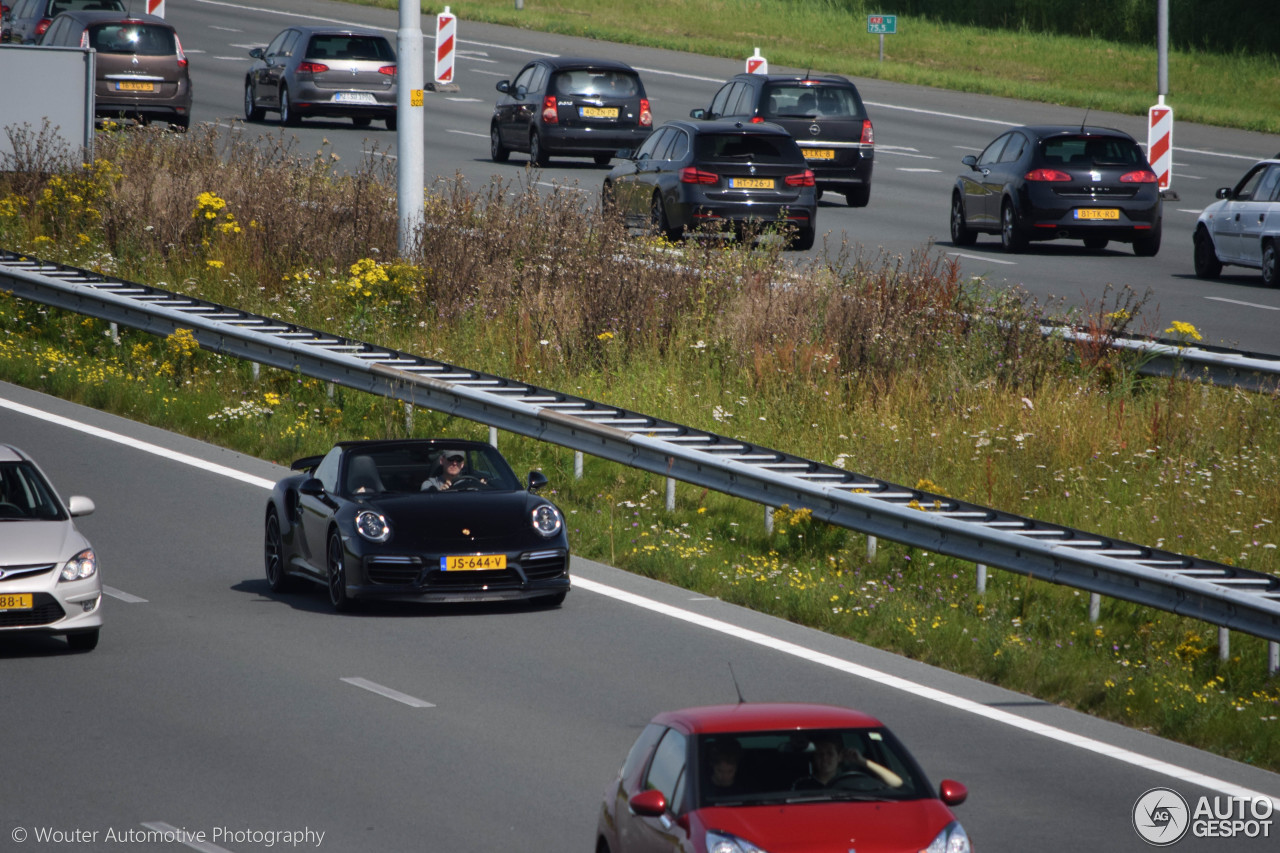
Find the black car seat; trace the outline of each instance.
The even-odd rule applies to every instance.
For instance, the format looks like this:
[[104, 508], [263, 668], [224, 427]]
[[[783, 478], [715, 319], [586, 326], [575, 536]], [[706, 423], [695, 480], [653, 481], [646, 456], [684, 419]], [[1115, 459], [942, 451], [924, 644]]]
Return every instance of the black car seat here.
[[359, 455], [352, 458], [348, 466], [346, 491], [350, 494], [361, 493], [382, 493], [384, 489], [376, 464], [373, 458], [367, 455]]

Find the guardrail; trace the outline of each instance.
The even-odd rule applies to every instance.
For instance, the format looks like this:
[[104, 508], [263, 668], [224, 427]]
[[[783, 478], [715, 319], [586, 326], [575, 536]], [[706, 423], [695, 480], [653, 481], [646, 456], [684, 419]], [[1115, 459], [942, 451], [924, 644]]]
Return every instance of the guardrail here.
[[152, 287], [0, 251], [0, 287], [21, 297], [161, 335], [188, 328], [203, 348], [451, 414], [769, 506], [809, 507], [816, 518], [873, 536], [1182, 615], [1269, 640], [1269, 671], [1280, 669], [1280, 577], [1230, 566], [1044, 522], [904, 486], [579, 397], [275, 320]]

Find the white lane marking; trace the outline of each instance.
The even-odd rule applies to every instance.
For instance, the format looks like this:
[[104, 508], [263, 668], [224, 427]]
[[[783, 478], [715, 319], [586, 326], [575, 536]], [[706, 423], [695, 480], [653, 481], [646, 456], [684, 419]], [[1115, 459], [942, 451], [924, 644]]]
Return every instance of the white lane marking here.
[[109, 586], [103, 585], [103, 593], [126, 603], [147, 603], [148, 600]]
[[941, 170], [921, 167], [895, 167], [896, 171], [912, 173], [941, 173]]
[[585, 193], [591, 193], [596, 191], [591, 189], [574, 186], [566, 186], [552, 182], [542, 181], [537, 181], [536, 185], [548, 187], [557, 190], [567, 190]]
[[1016, 265], [1017, 261], [1004, 260], [986, 256], [979, 256], [958, 252], [947, 252], [946, 254], [951, 255], [956, 257], [1005, 265]]
[[231, 853], [231, 851], [210, 842], [195, 840], [197, 833], [203, 834], [201, 830], [194, 832], [179, 828], [163, 822], [142, 822], [142, 826], [153, 832], [162, 834], [162, 843], [168, 843], [175, 842], [201, 853]]
[[1210, 297], [1203, 297], [1208, 300], [1217, 301], [1238, 305], [1246, 307], [1277, 311], [1280, 307], [1260, 304], [1221, 297], [1208, 296]]
[[469, 97], [446, 97], [446, 99], [451, 101], [464, 103], [471, 102], [481, 102], [481, 99], [477, 98]]
[[209, 57], [216, 60], [237, 62], [254, 61], [251, 57], [238, 55], [232, 56], [216, 55]]
[[1239, 797], [1269, 799], [1280, 809], [1280, 798], [1241, 786], [1032, 720], [865, 666], [709, 617], [704, 616], [576, 576], [572, 585], [613, 599], [857, 677], [959, 710], [1111, 758], [1191, 784]]
[[1179, 212], [1197, 215], [1197, 216], [1203, 211], [1196, 209], [1179, 209], [1181, 208], [1175, 210]]
[[493, 71], [481, 69], [472, 69], [467, 72], [473, 74], [480, 74], [499, 77], [510, 77], [511, 73], [504, 71]]
[[218, 31], [231, 32], [243, 32], [243, 30], [235, 28], [212, 25], [208, 28]]
[[876, 153], [891, 154], [900, 156], [924, 159], [939, 159], [936, 157], [919, 153], [918, 149], [912, 148], [889, 146], [875, 146]]
[[489, 138], [489, 134], [452, 129], [446, 129], [447, 133], [477, 137], [487, 139]]
[[0, 408], [4, 408], [145, 452], [173, 461], [199, 468], [269, 490], [274, 487], [274, 482], [223, 466], [102, 429], [1, 398]]
[[431, 708], [436, 706], [433, 704], [359, 677], [343, 677], [341, 681], [407, 705], [418, 708]]

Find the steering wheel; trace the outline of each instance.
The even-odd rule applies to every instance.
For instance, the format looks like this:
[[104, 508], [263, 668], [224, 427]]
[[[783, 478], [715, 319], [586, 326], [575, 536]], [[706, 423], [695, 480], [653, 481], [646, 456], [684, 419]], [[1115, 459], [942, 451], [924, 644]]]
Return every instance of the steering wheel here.
[[449, 490], [477, 490], [486, 485], [482, 479], [474, 475], [467, 474], [456, 477], [450, 485]]
[[14, 504], [0, 500], [0, 517], [22, 518], [27, 515], [21, 508]]
[[828, 785], [828, 787], [856, 790], [866, 790], [872, 787], [877, 787], [883, 784], [881, 779], [870, 771], [859, 769], [854, 769], [837, 774]]

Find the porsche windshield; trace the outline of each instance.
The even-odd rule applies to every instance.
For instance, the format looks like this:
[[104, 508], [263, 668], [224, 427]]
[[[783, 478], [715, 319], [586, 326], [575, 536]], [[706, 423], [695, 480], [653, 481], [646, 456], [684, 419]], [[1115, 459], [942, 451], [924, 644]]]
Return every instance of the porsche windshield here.
[[521, 489], [521, 485], [510, 467], [498, 452], [492, 448], [467, 445], [451, 448], [446, 445], [430, 446], [406, 446], [377, 447], [350, 453], [346, 456], [342, 493], [350, 497], [427, 492], [452, 493], [468, 491], [508, 491]]

